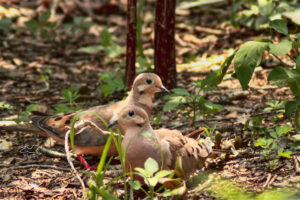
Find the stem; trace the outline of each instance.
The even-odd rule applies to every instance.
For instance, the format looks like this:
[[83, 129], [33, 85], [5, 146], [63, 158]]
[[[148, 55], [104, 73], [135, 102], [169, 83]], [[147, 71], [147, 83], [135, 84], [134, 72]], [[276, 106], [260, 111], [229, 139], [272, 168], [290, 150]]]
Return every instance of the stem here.
[[298, 110], [295, 111], [295, 122], [296, 128], [300, 130], [300, 107], [296, 109]]
[[142, 26], [141, 15], [141, 11], [142, 11], [144, 6], [145, 0], [139, 0], [138, 4], [137, 15], [137, 41], [138, 55], [143, 58], [145, 59], [146, 57], [145, 58], [142, 42]]
[[276, 55], [274, 54], [270, 54], [272, 55], [277, 59], [278, 59], [281, 64], [287, 67], [293, 67], [293, 65], [290, 65], [286, 63]]

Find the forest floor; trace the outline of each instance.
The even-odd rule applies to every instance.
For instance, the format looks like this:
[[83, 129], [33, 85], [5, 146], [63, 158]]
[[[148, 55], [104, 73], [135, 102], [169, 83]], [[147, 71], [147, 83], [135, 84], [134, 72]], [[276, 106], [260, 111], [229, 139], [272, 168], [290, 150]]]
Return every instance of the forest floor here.
[[[65, 33], [65, 29], [58, 29], [56, 39], [51, 41], [42, 39], [28, 32], [20, 34], [14, 32], [0, 35], [0, 101], [12, 105], [13, 109], [0, 109], [0, 118], [3, 123], [17, 118], [20, 111], [24, 111], [29, 104], [37, 104], [39, 111], [51, 114], [56, 106], [60, 104], [69, 104], [62, 96], [62, 89], [67, 88], [71, 85], [78, 85], [81, 97], [76, 100], [77, 105], [83, 108], [104, 104], [122, 99], [127, 93], [117, 92], [105, 98], [98, 88], [99, 84], [98, 78], [105, 72], [120, 74], [124, 71], [120, 63], [124, 63], [124, 54], [116, 58], [110, 59], [103, 53], [89, 54], [78, 51], [81, 47], [91, 45], [99, 41], [99, 30], [92, 30], [89, 34], [75, 35]], [[232, 149], [230, 156], [220, 155], [209, 158], [205, 170], [219, 177], [226, 178], [242, 187], [247, 191], [257, 193], [271, 188], [294, 187], [300, 189], [300, 151], [293, 152], [291, 158], [280, 158], [274, 163], [262, 154], [262, 149], [254, 146], [255, 140], [250, 130], [244, 130], [246, 122], [254, 117], [262, 116], [264, 126], [268, 127], [281, 125], [289, 121], [285, 115], [280, 116], [276, 111], [265, 111], [267, 100], [276, 100], [280, 101], [291, 99], [292, 95], [288, 87], [277, 87], [267, 82], [267, 76], [276, 63], [271, 62], [264, 65], [262, 69], [257, 71], [252, 79], [248, 90], [243, 91], [238, 80], [228, 77], [214, 90], [203, 94], [209, 101], [220, 104], [224, 107], [223, 111], [210, 116], [197, 118], [195, 127], [191, 126], [191, 121], [182, 115], [181, 111], [175, 111], [163, 113], [162, 109], [165, 102], [160, 98], [156, 97], [153, 116], [162, 115], [161, 121], [153, 127], [175, 128], [186, 134], [198, 128], [216, 126], [216, 130], [222, 134], [222, 148], [231, 150], [237, 136], [241, 138], [241, 143], [236, 151]], [[44, 137], [27, 133], [1, 132], [0, 137], [2, 147], [0, 151], [0, 198], [27, 199], [77, 199], [81, 197], [81, 186], [69, 167], [67, 160], [63, 157], [55, 156], [44, 151], [40, 147], [64, 153], [63, 147]], [[193, 86], [194, 81], [205, 78], [211, 69], [222, 64], [225, 58], [245, 41], [266, 37], [267, 33], [251, 31], [245, 28], [235, 29], [222, 19], [228, 17], [228, 11], [205, 12], [205, 7], [200, 9], [194, 9], [187, 15], [177, 15], [176, 35], [178, 74], [178, 88], [184, 88], [190, 90]], [[110, 15], [99, 15], [103, 20], [99, 27], [107, 26], [119, 45], [124, 46], [125, 42], [126, 23], [124, 13], [126, 6], [120, 3], [118, 12]], [[145, 54], [151, 58], [153, 54], [153, 25], [147, 23], [143, 33], [143, 39]], [[218, 195], [202, 189], [199, 193], [188, 192], [187, 196], [191, 199], [218, 199]], [[153, 16], [153, 4], [146, 6], [145, 18]], [[82, 165], [74, 158], [74, 163], [77, 169], [83, 169]], [[80, 172], [81, 177], [87, 182], [89, 176]], [[41, 76], [45, 76], [49, 87], [41, 80]], [[194, 187], [193, 181], [189, 181], [188, 187]], [[91, 162], [99, 159], [90, 157]], [[111, 173], [116, 170], [113, 166]], [[108, 174], [107, 179], [112, 179]]]

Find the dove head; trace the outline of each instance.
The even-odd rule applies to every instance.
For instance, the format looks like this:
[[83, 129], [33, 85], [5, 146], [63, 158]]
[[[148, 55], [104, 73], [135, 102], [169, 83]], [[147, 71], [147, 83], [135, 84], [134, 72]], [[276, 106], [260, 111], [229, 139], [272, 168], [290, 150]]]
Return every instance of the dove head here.
[[115, 125], [118, 124], [122, 130], [123, 129], [126, 133], [126, 130], [133, 129], [138, 130], [142, 130], [147, 127], [150, 126], [149, 119], [147, 114], [143, 109], [136, 106], [128, 106], [120, 112], [114, 116], [113, 117], [110, 124], [109, 123], [109, 128], [110, 128]]
[[132, 88], [133, 92], [138, 94], [139, 95], [149, 95], [153, 96], [155, 93], [162, 92], [169, 92], [164, 86], [159, 76], [153, 73], [141, 73], [143, 74], [139, 74], [135, 79]]

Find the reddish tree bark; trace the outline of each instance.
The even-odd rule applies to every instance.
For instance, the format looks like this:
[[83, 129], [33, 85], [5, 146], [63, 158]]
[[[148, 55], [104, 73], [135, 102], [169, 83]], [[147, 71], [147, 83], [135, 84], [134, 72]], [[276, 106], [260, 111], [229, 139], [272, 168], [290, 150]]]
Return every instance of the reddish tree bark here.
[[126, 85], [127, 89], [130, 89], [135, 77], [135, 71], [136, 51], [136, 24], [137, 4], [137, 0], [128, 0], [127, 9], [127, 34], [126, 63], [125, 76], [126, 74]]
[[176, 0], [156, 0], [156, 8], [155, 31], [155, 73], [159, 75], [166, 87], [170, 89], [176, 87], [176, 71], [175, 48], [175, 8]]

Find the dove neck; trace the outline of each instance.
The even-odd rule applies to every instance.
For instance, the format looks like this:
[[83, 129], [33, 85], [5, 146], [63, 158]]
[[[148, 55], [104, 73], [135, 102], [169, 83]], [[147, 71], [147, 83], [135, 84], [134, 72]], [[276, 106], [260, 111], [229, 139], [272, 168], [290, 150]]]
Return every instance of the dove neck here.
[[130, 92], [126, 100], [129, 104], [133, 104], [138, 106], [145, 110], [148, 116], [149, 117], [150, 117], [152, 108], [152, 95], [150, 94], [145, 93], [141, 94], [138, 92], [133, 88]]

